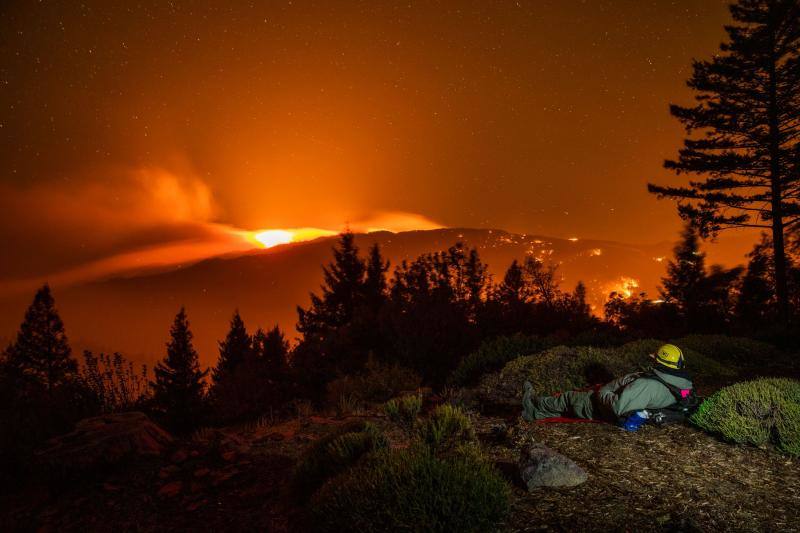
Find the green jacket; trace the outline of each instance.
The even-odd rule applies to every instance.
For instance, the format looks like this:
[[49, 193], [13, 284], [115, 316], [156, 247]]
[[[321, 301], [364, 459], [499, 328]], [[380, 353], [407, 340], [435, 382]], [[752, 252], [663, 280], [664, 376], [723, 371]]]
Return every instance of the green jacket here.
[[[633, 373], [621, 377], [603, 386], [598, 392], [599, 406], [605, 416], [614, 419], [642, 409], [658, 409], [670, 406], [676, 402], [675, 397], [665, 385], [654, 379], [648, 378], [641, 373]], [[653, 372], [666, 382], [680, 389], [693, 389], [693, 384], [689, 378], [665, 372], [654, 367]]]

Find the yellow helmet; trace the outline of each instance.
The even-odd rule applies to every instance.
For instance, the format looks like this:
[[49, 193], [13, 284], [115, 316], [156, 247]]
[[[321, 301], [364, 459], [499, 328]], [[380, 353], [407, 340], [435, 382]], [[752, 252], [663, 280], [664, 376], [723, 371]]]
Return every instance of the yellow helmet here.
[[657, 363], [666, 367], [673, 369], [682, 369], [684, 366], [684, 357], [680, 348], [672, 344], [663, 344], [656, 352], [653, 356]]

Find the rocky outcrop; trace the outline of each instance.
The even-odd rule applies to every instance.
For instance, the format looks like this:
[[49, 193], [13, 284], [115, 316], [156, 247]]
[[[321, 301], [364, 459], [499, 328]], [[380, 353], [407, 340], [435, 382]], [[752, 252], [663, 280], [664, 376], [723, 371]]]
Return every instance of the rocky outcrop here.
[[540, 487], [570, 487], [580, 485], [588, 479], [587, 473], [572, 460], [539, 443], [534, 443], [523, 451], [519, 464], [522, 479], [530, 491]]
[[37, 456], [42, 463], [68, 469], [85, 468], [114, 463], [133, 456], [147, 456], [160, 455], [173, 440], [172, 436], [153, 422], [142, 412], [126, 412], [106, 415], [84, 419], [78, 422], [72, 432], [51, 439], [44, 447], [37, 451]]

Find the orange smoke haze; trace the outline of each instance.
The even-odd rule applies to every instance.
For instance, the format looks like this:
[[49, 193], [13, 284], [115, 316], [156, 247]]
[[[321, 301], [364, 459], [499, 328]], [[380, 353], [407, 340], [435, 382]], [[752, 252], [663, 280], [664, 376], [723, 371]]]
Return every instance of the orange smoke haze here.
[[191, 172], [179, 173], [162, 168], [144, 167], [137, 170], [116, 172], [113, 186], [101, 179], [83, 180], [77, 185], [69, 181], [57, 186], [23, 188], [3, 187], [0, 203], [3, 228], [10, 228], [22, 223], [28, 230], [28, 239], [17, 243], [15, 256], [0, 267], [0, 292], [31, 289], [45, 280], [55, 284], [70, 284], [135, 271], [180, 266], [210, 257], [311, 240], [336, 234], [347, 228], [359, 232], [433, 229], [443, 227], [422, 215], [399, 212], [381, 212], [355, 215], [341, 212], [339, 225], [326, 228], [312, 227], [244, 229], [217, 221], [222, 212], [210, 187]]

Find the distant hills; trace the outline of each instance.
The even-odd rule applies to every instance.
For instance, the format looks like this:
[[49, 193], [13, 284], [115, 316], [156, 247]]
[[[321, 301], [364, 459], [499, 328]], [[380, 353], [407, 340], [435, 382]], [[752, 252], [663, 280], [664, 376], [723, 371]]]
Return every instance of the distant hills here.
[[[249, 329], [280, 324], [293, 339], [297, 305], [308, 305], [309, 292], [318, 290], [321, 280], [321, 266], [329, 261], [337, 237], [326, 237], [311, 241], [284, 245], [239, 255], [210, 258], [184, 267], [114, 278], [67, 287], [53, 286], [57, 304], [76, 352], [84, 348], [120, 352], [150, 365], [162, 356], [172, 318], [181, 305], [185, 305], [195, 334], [196, 347], [204, 364], [213, 364], [217, 356], [217, 341], [225, 335], [232, 311], [238, 307]], [[563, 289], [571, 291], [580, 279], [588, 286], [590, 302], [599, 314], [609, 292], [627, 287], [654, 295], [660, 277], [664, 275], [664, 259], [671, 254], [672, 242], [653, 245], [631, 245], [608, 241], [563, 239], [532, 235], [522, 235], [496, 230], [450, 228], [396, 233], [380, 232], [358, 235], [356, 241], [364, 252], [375, 241], [392, 264], [390, 273], [402, 259], [412, 259], [423, 253], [445, 249], [460, 240], [470, 247], [477, 247], [495, 279], [501, 279], [505, 270], [514, 258], [523, 259], [527, 253], [558, 264]], [[9, 339], [18, 326], [32, 294], [5, 296], [0, 299], [0, 336]], [[639, 288], [631, 287], [634, 280]]]

